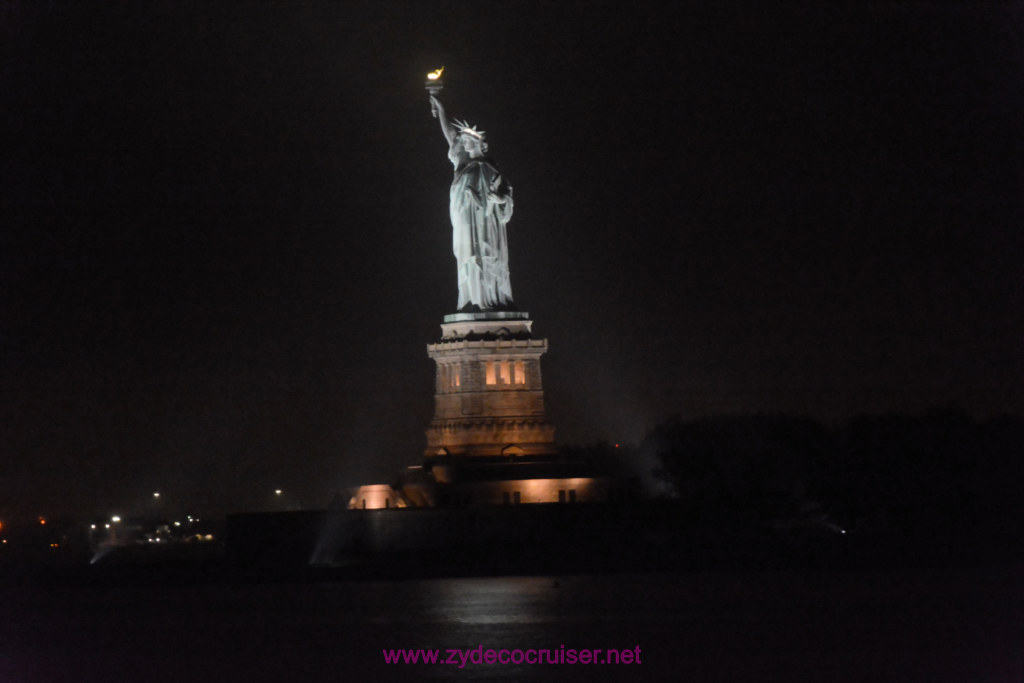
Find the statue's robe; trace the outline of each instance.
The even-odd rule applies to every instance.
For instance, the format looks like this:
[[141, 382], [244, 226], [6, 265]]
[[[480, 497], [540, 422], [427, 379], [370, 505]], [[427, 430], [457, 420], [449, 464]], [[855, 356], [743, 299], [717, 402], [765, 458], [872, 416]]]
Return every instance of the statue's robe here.
[[[484, 157], [468, 159], [463, 156], [452, 160], [457, 164], [450, 192], [450, 213], [453, 230], [453, 251], [457, 261], [459, 298], [458, 310], [476, 305], [483, 310], [509, 308], [512, 304], [506, 225], [511, 217], [513, 208], [512, 190], [491, 161]], [[491, 192], [505, 200], [497, 204], [488, 198]]]

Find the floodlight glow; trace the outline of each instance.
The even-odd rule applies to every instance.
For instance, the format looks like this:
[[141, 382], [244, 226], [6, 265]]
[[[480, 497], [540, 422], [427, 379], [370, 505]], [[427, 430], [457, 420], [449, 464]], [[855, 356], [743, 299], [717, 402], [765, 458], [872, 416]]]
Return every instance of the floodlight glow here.
[[116, 515], [113, 515], [111, 519], [112, 522], [117, 523], [121, 521], [121, 517]]
[[443, 65], [441, 68], [427, 74], [427, 78], [430, 80], [435, 81], [441, 78], [444, 69]]

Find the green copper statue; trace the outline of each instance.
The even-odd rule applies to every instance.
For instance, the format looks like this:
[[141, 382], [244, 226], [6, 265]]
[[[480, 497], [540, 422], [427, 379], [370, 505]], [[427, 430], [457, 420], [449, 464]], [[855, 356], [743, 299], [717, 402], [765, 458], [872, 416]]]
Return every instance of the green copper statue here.
[[442, 103], [432, 95], [431, 104], [436, 109], [443, 133], [449, 145], [448, 156], [454, 166], [454, 176], [450, 190], [450, 214], [453, 231], [453, 249], [457, 264], [459, 297], [458, 311], [506, 310], [513, 307], [506, 226], [513, 213], [512, 188], [485, 154], [487, 150], [484, 133], [463, 122], [448, 122]]

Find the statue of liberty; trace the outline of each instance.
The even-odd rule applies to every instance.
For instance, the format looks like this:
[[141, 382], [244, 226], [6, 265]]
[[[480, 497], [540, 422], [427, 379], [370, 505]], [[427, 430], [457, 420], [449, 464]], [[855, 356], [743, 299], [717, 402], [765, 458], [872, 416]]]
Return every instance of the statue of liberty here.
[[433, 94], [430, 101], [436, 109], [443, 133], [449, 145], [448, 156], [454, 166], [454, 176], [450, 190], [450, 215], [453, 231], [453, 251], [457, 262], [458, 284], [458, 311], [508, 310], [513, 307], [506, 226], [513, 213], [512, 188], [485, 154], [487, 150], [484, 133], [463, 122], [447, 120], [443, 106]]

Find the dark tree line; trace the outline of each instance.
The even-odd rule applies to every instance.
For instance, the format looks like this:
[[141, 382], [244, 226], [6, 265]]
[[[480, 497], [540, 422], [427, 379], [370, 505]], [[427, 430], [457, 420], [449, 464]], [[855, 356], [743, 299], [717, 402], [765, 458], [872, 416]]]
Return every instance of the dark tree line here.
[[941, 408], [918, 414], [862, 415], [834, 425], [811, 418], [780, 415], [721, 416], [686, 420], [671, 418], [654, 429], [641, 447], [654, 454], [660, 466], [659, 475], [671, 484], [681, 503], [691, 509], [696, 518], [708, 523], [815, 523], [837, 529], [852, 529], [862, 533], [898, 534], [934, 532], [972, 532], [1018, 519], [1024, 493], [1024, 418], [1007, 417], [978, 421], [957, 408]]

